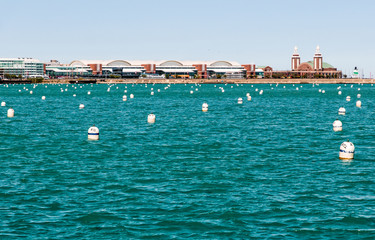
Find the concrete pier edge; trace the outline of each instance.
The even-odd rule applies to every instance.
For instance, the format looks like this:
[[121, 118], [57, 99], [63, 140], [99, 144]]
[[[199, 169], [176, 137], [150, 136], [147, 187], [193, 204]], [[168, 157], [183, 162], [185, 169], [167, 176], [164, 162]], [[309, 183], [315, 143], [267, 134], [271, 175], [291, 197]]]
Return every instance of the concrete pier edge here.
[[314, 84], [312, 83], [319, 84], [370, 84], [375, 83], [375, 79], [358, 79], [345, 78], [341, 79], [84, 79], [80, 80], [76, 79], [51, 79], [45, 80], [40, 83], [49, 83], [53, 84], [60, 83], [64, 84], [71, 83], [99, 83], [106, 84], [110, 83], [117, 84], [158, 84]]

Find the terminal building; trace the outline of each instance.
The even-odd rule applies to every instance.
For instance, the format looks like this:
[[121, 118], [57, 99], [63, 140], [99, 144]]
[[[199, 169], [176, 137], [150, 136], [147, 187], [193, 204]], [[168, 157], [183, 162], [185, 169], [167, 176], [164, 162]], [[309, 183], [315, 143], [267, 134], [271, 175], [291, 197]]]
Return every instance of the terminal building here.
[[30, 58], [0, 58], [0, 76], [3, 77], [7, 75], [20, 76], [24, 78], [43, 77], [45, 72], [45, 64], [36, 59]]
[[179, 61], [175, 60], [159, 61], [116, 60], [77, 60], [73, 61], [69, 64], [60, 64], [55, 60], [52, 61], [46, 65], [46, 72], [50, 77], [71, 76], [78, 76], [101, 77], [115, 76], [123, 78], [138, 78], [142, 77], [149, 78], [219, 78], [223, 77], [228, 78], [243, 78], [257, 75], [255, 64], [241, 64], [231, 61]]
[[318, 45], [312, 61], [302, 62], [296, 46], [294, 52], [291, 58], [291, 70], [283, 71], [274, 71], [272, 67], [268, 66], [257, 66], [254, 64], [242, 64], [232, 61], [179, 61], [175, 60], [159, 61], [110, 60], [77, 60], [73, 61], [69, 64], [63, 65], [52, 62], [46, 65], [46, 73], [51, 77], [69, 76], [106, 77], [135, 78], [228, 78], [275, 78], [341, 78], [343, 73], [324, 61]]
[[333, 78], [342, 78], [342, 72], [338, 70], [331, 65], [323, 61], [323, 57], [318, 46], [312, 61], [302, 62], [296, 46], [294, 52], [291, 58], [291, 70], [283, 71], [274, 71], [272, 67], [268, 66], [257, 66], [254, 64], [243, 64], [233, 61], [180, 61], [176, 60], [154, 61], [124, 60], [120, 59], [114, 60], [75, 60], [68, 64], [62, 64], [56, 60], [52, 60], [45, 64], [36, 59], [30, 58], [0, 58], [0, 77], [5, 77], [10, 75], [24, 78], [41, 77], [47, 76], [51, 78], [71, 78], [75, 77], [98, 78], [199, 78], [203, 79], [208, 78], [231, 78], [235, 79], [248, 78], [324, 78], [328, 77]]

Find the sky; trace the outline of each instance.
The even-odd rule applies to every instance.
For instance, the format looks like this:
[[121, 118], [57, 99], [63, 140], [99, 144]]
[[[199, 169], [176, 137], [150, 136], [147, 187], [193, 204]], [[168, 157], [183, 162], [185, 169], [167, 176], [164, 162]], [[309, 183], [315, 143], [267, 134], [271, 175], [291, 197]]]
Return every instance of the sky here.
[[65, 64], [77, 59], [163, 60], [199, 60], [206, 61], [221, 60], [234, 61], [244, 64], [270, 65], [275, 70], [290, 70], [291, 66], [290, 60], [294, 47], [298, 46], [302, 62], [312, 60], [318, 44], [324, 60], [350, 76], [355, 65], [365, 77], [375, 77], [375, 1], [371, 0], [348, 1], [344, 0], [316, 0], [312, 1], [282, 0], [255, 1], [251, 0], [108, 0], [95, 0], [0, 0], [0, 57], [31, 57], [46, 62], [54, 58]]

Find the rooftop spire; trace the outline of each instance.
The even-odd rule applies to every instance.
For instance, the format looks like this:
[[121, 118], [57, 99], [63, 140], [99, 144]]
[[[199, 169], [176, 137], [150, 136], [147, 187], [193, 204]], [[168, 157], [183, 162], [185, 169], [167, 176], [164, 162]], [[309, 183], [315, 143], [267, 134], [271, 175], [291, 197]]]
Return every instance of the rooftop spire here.
[[298, 54], [298, 47], [296, 45], [294, 48], [294, 54]]
[[316, 48], [316, 54], [320, 53], [320, 49], [319, 44]]

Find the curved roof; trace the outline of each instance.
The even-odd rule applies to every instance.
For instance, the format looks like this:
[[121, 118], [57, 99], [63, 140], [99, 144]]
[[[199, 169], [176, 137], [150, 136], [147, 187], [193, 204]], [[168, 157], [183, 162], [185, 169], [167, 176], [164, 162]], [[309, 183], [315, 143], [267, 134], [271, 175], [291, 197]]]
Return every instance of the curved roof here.
[[336, 68], [328, 63], [324, 62], [323, 62], [323, 68]]
[[226, 61], [218, 61], [211, 63], [210, 66], [233, 66], [230, 62]]
[[312, 63], [308, 62], [303, 62], [305, 63], [301, 63], [298, 67], [297, 70], [300, 71], [311, 71], [313, 70], [313, 66]]
[[[305, 63], [309, 64], [313, 69], [314, 66], [313, 61], [309, 61]], [[302, 64], [302, 63], [301, 62], [301, 64]]]
[[69, 65], [72, 66], [85, 66], [88, 64], [82, 63], [84, 62], [77, 60], [72, 61]]
[[151, 60], [123, 60], [120, 59], [116, 60], [74, 60], [68, 65], [73, 66], [86, 66], [89, 64], [100, 64], [104, 66], [139, 66], [145, 64], [154, 64], [158, 66], [170, 66], [174, 67], [187, 66], [191, 66], [197, 64], [205, 64], [208, 66], [216, 67], [215, 66], [219, 67], [221, 66], [225, 67], [242, 66], [238, 62], [230, 61], [188, 61], [166, 60], [157, 60], [159, 61]]
[[197, 64], [205, 64], [208, 66], [240, 66], [242, 65], [237, 62], [231, 61], [199, 61], [186, 60], [182, 61], [172, 60], [169, 60], [165, 61], [128, 61], [131, 62], [133, 65], [133, 62], [137, 62], [139, 66], [141, 64], [139, 63], [146, 64], [155, 64], [161, 66], [191, 66]]
[[[323, 68], [335, 68], [335, 67], [328, 63], [324, 62], [323, 63]], [[308, 61], [307, 63], [312, 67], [315, 67], [313, 65], [313, 61]]]
[[116, 60], [112, 61], [106, 64], [108, 66], [131, 66], [131, 63], [128, 62], [123, 60]]
[[130, 66], [132, 65], [130, 62], [122, 60], [74, 60], [68, 65], [73, 66], [86, 66], [90, 64], [100, 64], [104, 66]]
[[170, 61], [166, 61], [160, 64], [160, 66], [182, 66], [185, 65], [180, 62], [173, 60], [168, 60]]

